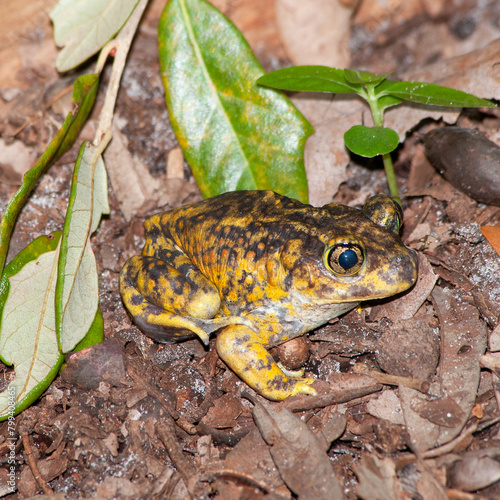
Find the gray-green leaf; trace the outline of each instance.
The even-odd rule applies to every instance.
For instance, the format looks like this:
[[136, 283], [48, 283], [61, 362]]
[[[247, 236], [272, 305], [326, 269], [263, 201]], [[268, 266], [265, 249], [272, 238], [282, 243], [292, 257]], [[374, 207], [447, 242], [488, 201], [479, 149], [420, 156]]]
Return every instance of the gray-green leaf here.
[[54, 25], [54, 36], [56, 44], [63, 48], [57, 57], [56, 66], [58, 70], [62, 72], [74, 68], [96, 53], [115, 35], [124, 24], [137, 4], [138, 0], [59, 0], [58, 5], [49, 13]]

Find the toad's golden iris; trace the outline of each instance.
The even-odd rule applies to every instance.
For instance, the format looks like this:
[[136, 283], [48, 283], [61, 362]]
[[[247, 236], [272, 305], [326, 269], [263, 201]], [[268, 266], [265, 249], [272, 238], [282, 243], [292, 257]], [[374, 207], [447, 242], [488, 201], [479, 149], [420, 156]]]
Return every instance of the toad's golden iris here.
[[416, 281], [417, 263], [415, 254], [404, 246], [399, 238], [401, 208], [389, 198], [381, 195], [371, 198], [361, 210], [334, 204], [316, 208], [268, 191], [241, 191], [228, 193], [195, 204], [152, 216], [145, 222], [146, 243], [141, 256], [136, 256], [127, 261], [121, 273], [120, 289], [123, 300], [135, 322], [144, 333], [159, 342], [170, 342], [196, 335], [206, 344], [212, 332], [220, 329], [216, 341], [217, 352], [230, 368], [249, 385], [268, 399], [279, 400], [300, 393], [316, 394], [311, 385], [313, 379], [285, 374], [265, 349], [302, 335], [353, 308], [361, 301], [386, 297], [407, 290]]

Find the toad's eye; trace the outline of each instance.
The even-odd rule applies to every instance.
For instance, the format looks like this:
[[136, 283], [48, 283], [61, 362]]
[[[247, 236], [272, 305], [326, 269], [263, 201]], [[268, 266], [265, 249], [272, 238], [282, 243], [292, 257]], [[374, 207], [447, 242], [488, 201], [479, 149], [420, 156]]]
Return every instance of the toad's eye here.
[[364, 256], [362, 248], [360, 246], [353, 244], [338, 244], [327, 250], [327, 263], [333, 272], [341, 276], [350, 276], [358, 272], [362, 266], [364, 261]]

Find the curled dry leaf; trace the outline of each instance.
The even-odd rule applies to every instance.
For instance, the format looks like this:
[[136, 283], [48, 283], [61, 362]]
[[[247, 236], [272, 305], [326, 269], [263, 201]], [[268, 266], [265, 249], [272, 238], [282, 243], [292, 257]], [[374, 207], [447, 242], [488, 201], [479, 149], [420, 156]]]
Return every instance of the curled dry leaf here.
[[[284, 486], [283, 482], [270, 454], [269, 447], [263, 439], [258, 429], [255, 428], [248, 434], [228, 453], [224, 462], [224, 468], [241, 472], [252, 477], [257, 481], [268, 485], [275, 490]], [[227, 486], [223, 484], [217, 486], [223, 498], [230, 498], [232, 497], [224, 494]], [[258, 463], [259, 467], [254, 466]]]

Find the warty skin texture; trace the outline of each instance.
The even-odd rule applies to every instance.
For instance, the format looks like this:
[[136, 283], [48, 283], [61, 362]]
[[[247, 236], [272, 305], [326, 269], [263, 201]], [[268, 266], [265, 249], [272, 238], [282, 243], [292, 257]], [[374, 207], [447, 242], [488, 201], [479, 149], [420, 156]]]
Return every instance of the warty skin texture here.
[[334, 204], [316, 208], [268, 191], [240, 191], [226, 194], [148, 218], [145, 223], [146, 243], [141, 256], [129, 258], [121, 273], [120, 289], [123, 300], [135, 322], [144, 333], [159, 342], [172, 342], [197, 335], [206, 344], [211, 333], [220, 330], [216, 342], [217, 352], [230, 368], [256, 391], [271, 400], [280, 400], [299, 393], [315, 394], [311, 379], [285, 375], [268, 352], [268, 348], [302, 335], [353, 308], [361, 301], [387, 297], [408, 290], [417, 279], [417, 261], [415, 253], [404, 246], [399, 237], [402, 209], [389, 198], [381, 195], [371, 198], [361, 210]]

